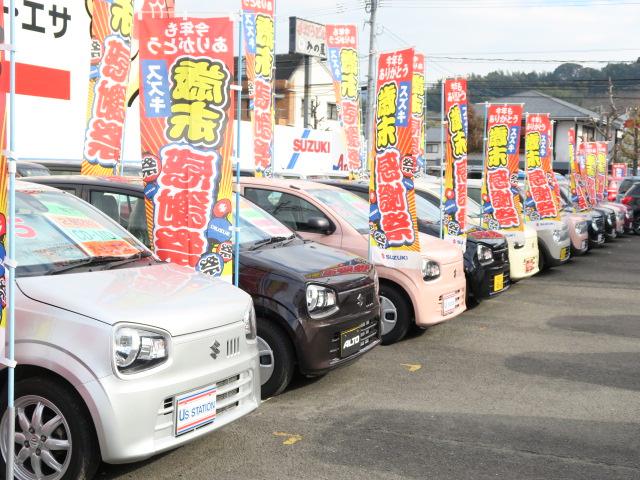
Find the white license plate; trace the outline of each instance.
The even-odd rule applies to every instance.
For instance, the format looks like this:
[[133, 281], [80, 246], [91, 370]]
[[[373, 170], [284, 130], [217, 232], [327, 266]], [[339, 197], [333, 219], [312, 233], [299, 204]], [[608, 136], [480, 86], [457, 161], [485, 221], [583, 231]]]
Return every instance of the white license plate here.
[[443, 296], [442, 309], [442, 315], [445, 316], [451, 314], [455, 310], [456, 306], [456, 297], [455, 293], [454, 293]]
[[582, 250], [586, 250], [588, 246], [588, 241], [586, 240], [585, 239], [582, 243], [581, 251]]
[[217, 386], [214, 384], [176, 396], [175, 403], [175, 435], [178, 436], [185, 434], [215, 421], [216, 415], [216, 404]]

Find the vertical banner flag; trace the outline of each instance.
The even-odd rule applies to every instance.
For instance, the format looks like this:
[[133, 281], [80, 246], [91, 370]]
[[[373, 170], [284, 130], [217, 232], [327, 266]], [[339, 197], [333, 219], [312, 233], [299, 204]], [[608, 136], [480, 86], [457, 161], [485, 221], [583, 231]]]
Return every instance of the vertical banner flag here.
[[361, 132], [360, 111], [359, 63], [358, 52], [357, 29], [356, 25], [348, 25], [328, 24], [326, 28], [326, 43], [328, 51], [328, 61], [334, 84], [336, 102], [339, 107], [339, 119], [345, 136], [347, 152], [346, 168], [352, 175], [362, 170]]
[[415, 53], [414, 58], [414, 66], [412, 88], [412, 114], [411, 118], [412, 140], [412, 150], [415, 160], [414, 171], [414, 175], [418, 175], [424, 170], [425, 160], [425, 137], [426, 133], [425, 110], [425, 55], [420, 53]]
[[[0, 204], [0, 358], [5, 358], [5, 337], [7, 318], [7, 287], [5, 261], [7, 252], [7, 247], [8, 241], [7, 237], [8, 213], [8, 180], [9, 180], [7, 159], [3, 152], [6, 148], [7, 126], [6, 103], [6, 93], [0, 90]], [[2, 68], [0, 71], [0, 79], [5, 81], [9, 73], [9, 68]], [[4, 27], [4, 15], [0, 15], [0, 29], [5, 35], [5, 40], [7, 37]], [[5, 63], [5, 50], [0, 50], [0, 62], [8, 67]], [[0, 0], [0, 11], [1, 13], [4, 1]], [[10, 84], [7, 80], [6, 85]]]
[[91, 60], [87, 114], [87, 126], [85, 137], [81, 173], [85, 175], [94, 175], [105, 176], [113, 174], [121, 159], [126, 109], [126, 102], [130, 67], [131, 39], [133, 27], [133, 0], [94, 0], [92, 4], [91, 39]]
[[596, 206], [598, 202], [597, 197], [596, 178], [597, 174], [597, 147], [596, 142], [585, 142], [584, 145], [585, 165], [586, 185], [590, 204], [592, 207]]
[[491, 104], [487, 106], [487, 121], [485, 161], [482, 188], [482, 204], [483, 226], [493, 230], [501, 229], [507, 232], [521, 232], [524, 228], [522, 205], [518, 188], [519, 154], [521, 124], [523, 108], [520, 104], [503, 105]]
[[376, 263], [399, 268], [420, 268], [420, 247], [416, 214], [413, 172], [414, 166], [411, 136], [411, 92], [414, 50], [410, 49], [380, 54], [377, 71], [375, 119], [375, 148], [373, 154], [373, 170], [370, 179], [370, 231], [371, 259]]
[[140, 20], [140, 47], [142, 176], [144, 182], [149, 232], [156, 253], [164, 260], [194, 267], [201, 272], [230, 280], [232, 273], [232, 172], [231, 157], [233, 142], [233, 94], [231, 86], [234, 75], [233, 62], [233, 22], [228, 18], [147, 18]]
[[604, 200], [607, 186], [607, 164], [608, 142], [600, 141], [596, 143], [597, 160], [596, 158], [596, 193], [597, 201], [600, 202]]
[[568, 132], [569, 163], [570, 169], [570, 186], [571, 200], [574, 212], [581, 212], [589, 209], [589, 208], [584, 189], [584, 181], [583, 181], [577, 153], [576, 134], [575, 129], [571, 128]]
[[144, 0], [142, 8], [142, 12], [143, 16], [149, 16], [152, 18], [156, 18], [173, 17], [173, 14], [175, 6], [175, 0]]
[[[246, 70], [250, 103], [251, 119], [253, 128], [254, 142], [255, 172], [257, 177], [271, 177], [273, 173], [273, 148], [275, 117], [273, 88], [275, 65], [275, 41], [274, 10], [275, 0], [242, 0], [243, 18], [245, 41]], [[238, 76], [241, 78], [241, 71]]]
[[448, 79], [444, 82], [445, 134], [445, 165], [442, 203], [443, 207], [442, 218], [444, 237], [464, 248], [466, 244], [466, 215], [467, 193], [468, 108], [467, 91], [467, 83], [465, 79]]
[[526, 195], [524, 209], [527, 219], [534, 222], [551, 221], [561, 221], [561, 215], [559, 201], [556, 190], [557, 184], [552, 167], [552, 126], [549, 114], [529, 114], [526, 118], [525, 149], [526, 185]]

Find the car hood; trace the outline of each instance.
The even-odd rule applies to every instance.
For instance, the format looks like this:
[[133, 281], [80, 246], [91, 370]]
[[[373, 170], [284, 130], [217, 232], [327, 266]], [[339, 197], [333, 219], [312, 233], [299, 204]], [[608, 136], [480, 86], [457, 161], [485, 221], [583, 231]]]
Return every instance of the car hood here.
[[446, 265], [451, 263], [463, 261], [463, 253], [460, 248], [444, 240], [420, 233], [420, 242], [421, 254], [429, 259], [436, 261], [442, 265]]
[[113, 325], [120, 322], [128, 322], [161, 328], [176, 336], [202, 331], [241, 321], [250, 302], [250, 296], [229, 283], [197, 273], [188, 268], [166, 263], [157, 265], [92, 272], [72, 273], [50, 276], [26, 277], [18, 279], [18, 285], [23, 294], [36, 301], [57, 307]]
[[242, 251], [241, 256], [241, 264], [302, 282], [312, 281], [336, 285], [346, 284], [346, 288], [355, 288], [371, 281], [369, 277], [373, 275], [373, 266], [364, 259], [341, 250], [329, 247], [313, 242], [300, 242], [295, 244], [272, 248], [262, 248], [252, 251]]

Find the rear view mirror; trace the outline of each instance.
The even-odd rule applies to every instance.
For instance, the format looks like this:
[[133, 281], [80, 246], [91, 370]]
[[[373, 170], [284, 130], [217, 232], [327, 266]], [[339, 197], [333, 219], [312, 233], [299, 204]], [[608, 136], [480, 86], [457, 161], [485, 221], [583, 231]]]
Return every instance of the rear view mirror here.
[[327, 218], [323, 217], [310, 217], [307, 221], [307, 226], [309, 231], [327, 234], [327, 235], [333, 233], [334, 229], [332, 228], [331, 224]]

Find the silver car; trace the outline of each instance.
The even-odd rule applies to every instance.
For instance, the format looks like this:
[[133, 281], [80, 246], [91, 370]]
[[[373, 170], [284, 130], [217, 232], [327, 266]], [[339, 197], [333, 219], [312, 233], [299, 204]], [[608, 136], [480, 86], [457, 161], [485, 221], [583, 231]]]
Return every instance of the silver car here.
[[[161, 262], [125, 230], [97, 210], [73, 196], [47, 187], [18, 182], [16, 220], [17, 224], [16, 359], [16, 419], [15, 448], [16, 477], [20, 479], [91, 478], [101, 460], [112, 464], [141, 460], [191, 441], [254, 411], [260, 399], [255, 316], [250, 296], [229, 284], [194, 272], [190, 269]], [[1, 451], [4, 464], [7, 452], [6, 374], [3, 378]]]

